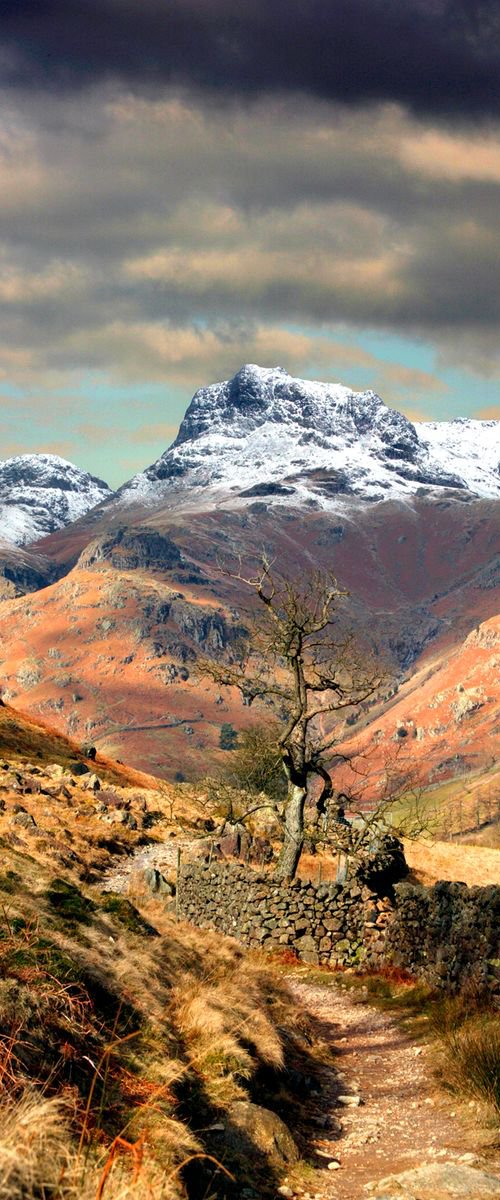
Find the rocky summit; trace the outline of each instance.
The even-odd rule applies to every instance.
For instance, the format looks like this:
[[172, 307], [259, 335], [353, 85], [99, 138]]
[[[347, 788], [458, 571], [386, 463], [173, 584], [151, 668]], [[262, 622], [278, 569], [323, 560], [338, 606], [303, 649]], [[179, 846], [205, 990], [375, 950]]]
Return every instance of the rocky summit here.
[[217, 503], [242, 503], [259, 496], [273, 502], [327, 509], [358, 499], [369, 501], [406, 497], [439, 489], [497, 498], [500, 494], [500, 422], [467, 420], [413, 424], [406, 416], [388, 407], [374, 391], [356, 392], [338, 384], [315, 382], [294, 378], [280, 367], [267, 369], [248, 363], [230, 380], [199, 389], [191, 401], [174, 444], [156, 462], [125, 485], [119, 493], [122, 503], [146, 500], [153, 503], [167, 493], [180, 502], [213, 496]]
[[113, 495], [106, 483], [55, 454], [26, 454], [10, 458], [0, 463], [0, 518], [3, 538], [9, 542], [22, 546], [36, 541], [71, 523]]

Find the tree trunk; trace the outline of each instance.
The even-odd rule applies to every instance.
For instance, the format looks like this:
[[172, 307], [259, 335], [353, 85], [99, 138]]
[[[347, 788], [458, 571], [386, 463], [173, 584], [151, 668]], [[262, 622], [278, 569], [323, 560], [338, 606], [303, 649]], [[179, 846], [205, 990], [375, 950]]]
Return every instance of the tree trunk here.
[[323, 766], [319, 765], [315, 767], [315, 772], [323, 781], [323, 787], [316, 801], [316, 807], [315, 815], [311, 823], [317, 828], [322, 818], [324, 828], [327, 823], [330, 802], [334, 794], [331, 777]]
[[277, 879], [293, 879], [295, 875], [302, 850], [304, 838], [304, 809], [307, 790], [306, 783], [293, 782], [289, 780], [287, 800], [285, 814], [284, 836], [283, 843], [275, 871]]

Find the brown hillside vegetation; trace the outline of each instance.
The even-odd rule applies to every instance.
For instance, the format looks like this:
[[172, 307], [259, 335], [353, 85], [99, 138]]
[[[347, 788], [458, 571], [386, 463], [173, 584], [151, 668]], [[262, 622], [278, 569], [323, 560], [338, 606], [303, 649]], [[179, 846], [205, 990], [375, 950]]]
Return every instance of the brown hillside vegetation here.
[[[199, 654], [226, 653], [245, 614], [248, 597], [237, 584], [222, 577], [218, 562], [241, 555], [246, 563], [261, 555], [263, 546], [285, 575], [310, 575], [313, 570], [334, 571], [342, 586], [350, 588], [349, 621], [382, 642], [400, 670], [411, 674], [421, 652], [435, 655], [451, 651], [481, 622], [493, 617], [499, 608], [493, 561], [497, 545], [497, 514], [495, 504], [484, 501], [446, 505], [423, 500], [411, 507], [390, 503], [352, 506], [340, 514], [269, 509], [262, 503], [235, 510], [189, 513], [163, 509], [127, 511], [128, 537], [137, 539], [136, 555], [117, 555], [112, 544], [124, 515], [100, 513], [101, 523], [83, 519], [37, 546], [65, 575], [49, 588], [3, 603], [0, 618], [2, 680], [8, 699], [21, 709], [36, 713], [70, 736], [93, 741], [105, 752], [172, 780], [180, 768], [187, 779], [198, 778], [223, 758], [218, 745], [223, 722], [245, 729], [251, 714], [234, 691], [221, 691], [195, 674]], [[152, 531], [164, 541], [164, 553], [152, 556], [147, 543]], [[447, 731], [452, 743], [444, 758], [458, 752], [462, 728]], [[486, 763], [488, 751], [480, 730], [473, 751]], [[472, 714], [467, 725], [473, 731], [477, 718]], [[183, 557], [176, 560], [172, 542]]]
[[500, 849], [492, 849], [474, 845], [457, 844], [429, 841], [409, 841], [405, 843], [405, 855], [410, 869], [419, 882], [429, 886], [440, 880], [461, 881], [472, 887], [481, 887], [494, 884], [500, 886]]
[[493, 803], [500, 794], [498, 768], [500, 745], [500, 700], [498, 688], [498, 676], [500, 660], [500, 616], [494, 616], [475, 627], [460, 645], [451, 650], [432, 655], [428, 652], [414, 671], [385, 706], [364, 718], [364, 727], [344, 747], [361, 755], [364, 798], [368, 801], [385, 789], [386, 764], [397, 757], [397, 769], [404, 783], [406, 776], [417, 784], [436, 789], [436, 802], [444, 809], [451, 800], [462, 796], [466, 808], [472, 808], [479, 790], [483, 804], [490, 798]]
[[[308, 1022], [271, 968], [243, 953], [232, 941], [176, 923], [173, 900], [150, 897], [137, 907], [124, 897], [101, 889], [104, 869], [148, 839], [162, 837], [191, 819], [176, 789], [149, 789], [110, 762], [84, 764], [75, 746], [21, 717], [16, 728], [16, 714], [2, 709], [0, 771], [0, 1196], [14, 1200], [152, 1200], [209, 1195], [236, 1197], [249, 1180], [262, 1196], [273, 1196], [284, 1172], [283, 1161], [253, 1142], [251, 1132], [241, 1134], [238, 1115], [255, 1101], [285, 1117], [292, 1105], [300, 1139], [300, 1080], [314, 1077], [322, 1055], [321, 1045], [312, 1054]], [[282, 1128], [271, 1110], [266, 1119]], [[82, 775], [74, 772], [77, 765], [89, 767]]]

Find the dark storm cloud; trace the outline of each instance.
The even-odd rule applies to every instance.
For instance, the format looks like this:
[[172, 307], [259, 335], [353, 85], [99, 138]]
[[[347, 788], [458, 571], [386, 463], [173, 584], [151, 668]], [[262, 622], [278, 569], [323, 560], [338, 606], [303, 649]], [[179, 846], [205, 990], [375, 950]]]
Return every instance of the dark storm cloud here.
[[500, 309], [499, 266], [500, 128], [453, 130], [415, 120], [393, 105], [368, 112], [295, 97], [267, 99], [242, 107], [203, 106], [166, 89], [159, 99], [103, 87], [81, 95], [17, 97], [11, 112], [4, 93], [5, 129], [0, 124], [0, 224], [5, 242], [0, 248], [0, 317], [6, 350], [30, 348], [54, 368], [130, 365], [130, 346], [146, 374], [148, 358], [158, 372], [177, 350], [157, 329], [219, 328], [220, 323], [322, 325], [344, 321], [440, 338], [482, 331], [496, 342]]
[[497, 0], [298, 0], [162, 0], [3, 0], [0, 32], [3, 40], [4, 77], [12, 83], [68, 89], [118, 78], [132, 86], [142, 87], [170, 83], [227, 94], [249, 96], [272, 91], [297, 91], [349, 104], [395, 100], [420, 113], [473, 116], [500, 111], [500, 13]]

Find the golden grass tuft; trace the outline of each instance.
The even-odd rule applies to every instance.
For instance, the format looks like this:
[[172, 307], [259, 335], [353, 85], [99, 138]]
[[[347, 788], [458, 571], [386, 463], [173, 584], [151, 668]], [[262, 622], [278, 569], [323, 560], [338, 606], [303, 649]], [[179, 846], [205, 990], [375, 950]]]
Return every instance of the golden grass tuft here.
[[441, 1071], [443, 1082], [453, 1091], [472, 1098], [487, 1106], [494, 1115], [496, 1122], [500, 1121], [500, 1017], [498, 1013], [480, 1012], [465, 1019], [460, 1023], [451, 1022], [442, 1039], [443, 1054]]
[[64, 1108], [58, 1100], [42, 1098], [27, 1093], [19, 1102], [6, 1099], [0, 1106], [0, 1200], [21, 1200], [54, 1192], [60, 1183], [68, 1167], [68, 1128]]
[[[53, 1197], [62, 1200], [147, 1200], [178, 1200], [180, 1194], [177, 1168], [164, 1171], [153, 1156], [144, 1139], [115, 1138], [109, 1147], [93, 1146], [90, 1153], [82, 1153], [76, 1148], [72, 1137], [70, 1108], [58, 1099], [40, 1097], [29, 1092], [19, 1101], [4, 1100], [0, 1106], [0, 1200], [46, 1200]], [[197, 1141], [180, 1136], [185, 1158], [196, 1151]], [[170, 1131], [178, 1147], [180, 1128]], [[157, 1135], [164, 1138], [166, 1131], [162, 1128]]]
[[237, 971], [236, 977], [223, 979], [216, 984], [202, 980], [194, 991], [181, 984], [174, 997], [176, 1021], [191, 1043], [196, 1045], [198, 1039], [208, 1037], [215, 1038], [229, 1035], [239, 1039], [240, 1044], [250, 1044], [256, 1057], [261, 1061], [278, 1069], [283, 1066], [283, 1046], [262, 994], [259, 977], [256, 970], [253, 979], [247, 966], [246, 972]]

